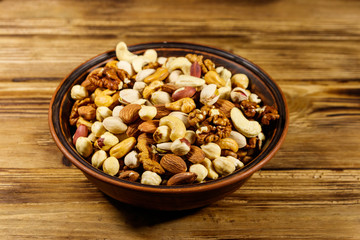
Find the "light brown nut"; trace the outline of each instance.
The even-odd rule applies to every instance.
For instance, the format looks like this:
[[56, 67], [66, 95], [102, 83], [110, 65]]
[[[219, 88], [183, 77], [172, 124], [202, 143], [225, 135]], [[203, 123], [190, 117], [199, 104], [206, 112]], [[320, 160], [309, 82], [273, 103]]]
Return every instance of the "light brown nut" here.
[[141, 110], [141, 105], [137, 104], [130, 104], [121, 109], [119, 116], [124, 123], [127, 124], [133, 123], [137, 121], [140, 117], [139, 114], [140, 108]]
[[230, 150], [234, 152], [237, 152], [239, 148], [238, 144], [237, 143], [234, 139], [227, 137], [229, 138], [224, 138], [219, 140], [217, 143], [223, 151], [225, 149]]
[[134, 182], [138, 180], [140, 176], [138, 172], [131, 170], [127, 170], [122, 172], [119, 174], [119, 177], [120, 179], [129, 181]]
[[191, 145], [189, 141], [185, 138], [178, 138], [172, 143], [171, 147], [171, 151], [176, 155], [181, 156], [185, 155], [190, 151], [190, 147]]
[[189, 113], [195, 109], [196, 107], [196, 105], [193, 99], [191, 98], [183, 98], [179, 100], [174, 102], [165, 104], [165, 107], [170, 110], [175, 111], [181, 111], [185, 113]]
[[214, 160], [213, 161], [214, 168], [216, 172], [223, 176], [228, 175], [235, 171], [236, 169], [235, 164], [227, 158], [225, 157], [219, 157]]
[[103, 150], [98, 150], [100, 151], [96, 151], [93, 155], [91, 159], [91, 163], [95, 168], [99, 168], [102, 167], [103, 163], [107, 157], [108, 157], [106, 152]]
[[172, 96], [171, 96], [174, 101], [176, 101], [183, 98], [189, 97], [189, 98], [193, 97], [196, 92], [196, 88], [192, 87], [181, 87], [183, 88], [179, 88], [173, 92]]
[[159, 67], [161, 68], [156, 69], [156, 71], [152, 74], [144, 79], [144, 82], [148, 84], [154, 81], [162, 81], [166, 79], [169, 75], [169, 72], [167, 68]]
[[126, 131], [126, 135], [129, 137], [136, 137], [141, 134], [141, 132], [138, 128], [138, 126], [143, 122], [139, 120], [129, 125]]
[[160, 185], [160, 184], [162, 181], [161, 177], [156, 173], [151, 171], [145, 171], [141, 176], [141, 182], [142, 184], [153, 185]]
[[155, 105], [156, 109], [157, 109], [157, 113], [155, 117], [153, 118], [158, 119], [159, 119], [163, 117], [168, 116], [171, 112], [172, 114], [172, 111], [167, 109], [165, 106], [166, 105]]
[[182, 121], [183, 121], [184, 124], [186, 128], [190, 127], [190, 125], [188, 119], [188, 114], [185, 113], [180, 111], [174, 111], [170, 113], [169, 116], [174, 116], [178, 118]]
[[91, 128], [93, 123], [84, 119], [85, 118], [79, 117], [76, 123], [76, 127], [79, 128], [80, 125], [83, 125], [87, 127], [89, 131], [90, 129], [91, 131]]
[[87, 157], [88, 157], [92, 154], [93, 150], [93, 147], [91, 141], [86, 137], [79, 137], [76, 142], [76, 149], [79, 153], [81, 155], [86, 158]]
[[236, 169], [240, 169], [244, 167], [244, 165], [240, 160], [236, 158], [231, 156], [227, 156], [226, 158], [234, 164]]
[[86, 120], [94, 120], [96, 116], [96, 109], [92, 106], [82, 106], [78, 108], [78, 112], [80, 116], [84, 118]]
[[205, 84], [205, 80], [201, 78], [194, 77], [189, 75], [179, 75], [174, 83], [178, 87], [187, 87], [185, 86], [193, 87], [198, 88], [196, 87], [201, 87]]
[[197, 182], [201, 182], [207, 177], [208, 173], [208, 171], [204, 165], [200, 164], [194, 164], [190, 166], [189, 171], [190, 172], [192, 172], [196, 174], [197, 176], [196, 180]]
[[196, 134], [195, 132], [191, 130], [187, 130], [185, 136], [185, 138], [191, 143], [189, 144], [194, 144], [196, 140]]
[[113, 103], [113, 98], [111, 96], [103, 94], [98, 94], [100, 95], [96, 96], [94, 102], [97, 107], [99, 107], [103, 106], [108, 107], [112, 105]]
[[192, 163], [197, 164], [197, 163], [201, 163], [203, 162], [205, 158], [205, 154], [202, 149], [194, 145], [193, 144], [190, 148], [190, 151], [187, 153], [186, 158], [186, 159]]
[[116, 157], [117, 159], [121, 158], [131, 151], [134, 147], [136, 143], [136, 139], [134, 137], [130, 137], [126, 139], [117, 144], [110, 149], [110, 156]]
[[249, 84], [249, 80], [247, 76], [245, 74], [241, 74], [240, 73], [233, 75], [231, 78], [232, 85], [235, 87], [240, 87], [244, 89], [246, 89], [247, 88]]
[[103, 167], [103, 172], [112, 176], [114, 176], [118, 173], [120, 169], [120, 165], [118, 159], [114, 157], [108, 157], [103, 163], [102, 169]]
[[216, 84], [216, 85], [218, 88], [223, 87], [227, 84], [226, 83], [224, 79], [222, 79], [216, 71], [209, 71], [205, 74], [204, 79], [207, 85], [208, 84]]
[[182, 72], [186, 75], [190, 75], [190, 71], [191, 63], [187, 58], [183, 57], [178, 57], [174, 59], [169, 63], [169, 71], [171, 72], [175, 70], [176, 69], [181, 69]]
[[184, 172], [176, 174], [169, 179], [167, 183], [168, 186], [179, 185], [191, 184], [192, 183], [196, 180], [197, 176], [196, 173], [190, 172]]
[[145, 87], [142, 94], [143, 94], [143, 98], [146, 99], [150, 98], [152, 93], [153, 93], [157, 90], [161, 88], [162, 84], [163, 85], [165, 84], [161, 81], [154, 81], [149, 84], [149, 85]]
[[218, 101], [214, 104], [216, 108], [217, 108], [223, 112], [227, 118], [230, 118], [230, 115], [231, 109], [235, 107], [235, 105], [231, 102], [227, 100], [223, 99], [218, 99]]
[[159, 125], [159, 121], [157, 120], [148, 120], [150, 121], [146, 121], [140, 124], [138, 127], [141, 132], [150, 133], [154, 133], [157, 129]]
[[102, 123], [104, 128], [108, 131], [114, 134], [119, 134], [124, 133], [127, 129], [127, 125], [123, 123], [123, 121], [118, 117], [112, 117], [112, 116], [104, 119]]
[[184, 160], [180, 157], [174, 154], [166, 154], [161, 158], [160, 163], [160, 164], [164, 169], [173, 174], [181, 173], [182, 172], [186, 172], [187, 168], [187, 166]]
[[166, 92], [157, 90], [159, 91], [157, 91], [151, 94], [151, 96], [150, 100], [152, 104], [157, 105], [170, 103], [172, 101], [171, 98], [170, 94]]
[[214, 180], [218, 178], [219, 176], [217, 172], [215, 170], [213, 164], [211, 160], [207, 158], [205, 158], [203, 162], [201, 164], [205, 166], [205, 167], [208, 171], [207, 179], [208, 178]]

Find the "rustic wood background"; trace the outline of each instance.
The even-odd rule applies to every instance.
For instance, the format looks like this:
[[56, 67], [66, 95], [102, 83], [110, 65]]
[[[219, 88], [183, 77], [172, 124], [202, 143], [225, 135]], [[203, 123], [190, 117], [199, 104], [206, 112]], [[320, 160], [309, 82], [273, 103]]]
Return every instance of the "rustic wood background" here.
[[[148, 0], [123, 1], [27, 0], [20, 1], [0, 0], [0, 239], [272, 239], [360, 239], [360, 7], [360, 1], [322, 0], [287, 1], [283, 0], [164, 1]], [[50, 135], [47, 120], [48, 106], [53, 92], [62, 78], [84, 61], [100, 53], [114, 48], [119, 40], [132, 44], [152, 41], [177, 40], [209, 45], [227, 50], [242, 56], [258, 64], [273, 77], [283, 90], [287, 98], [290, 112], [290, 127], [284, 146], [263, 170], [255, 174], [245, 186], [230, 196], [210, 206], [201, 209], [182, 212], [154, 212], [121, 204], [105, 196], [89, 183], [79, 170], [65, 161]]]

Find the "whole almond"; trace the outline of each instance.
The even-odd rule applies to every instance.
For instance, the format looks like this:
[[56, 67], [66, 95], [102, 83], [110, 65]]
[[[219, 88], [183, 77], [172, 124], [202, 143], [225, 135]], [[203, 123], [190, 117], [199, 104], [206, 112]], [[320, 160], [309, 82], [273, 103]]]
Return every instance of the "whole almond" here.
[[157, 109], [157, 115], [153, 118], [158, 119], [159, 119], [168, 115], [173, 111], [169, 110], [165, 107], [165, 104], [158, 104], [160, 105], [155, 105], [155, 106]]
[[197, 176], [195, 173], [191, 172], [184, 172], [176, 174], [169, 179], [167, 183], [168, 186], [179, 185], [190, 184], [194, 182], [196, 180]]
[[192, 145], [189, 152], [187, 153], [186, 158], [191, 162], [195, 164], [203, 162], [205, 158], [205, 154], [202, 150], [202, 149], [194, 145]]
[[140, 129], [139, 131], [139, 126], [142, 122], [143, 121], [140, 120], [136, 121], [136, 122], [129, 125], [126, 131], [126, 135], [129, 137], [138, 137], [141, 133]]
[[218, 99], [216, 103], [214, 104], [216, 108], [218, 108], [224, 113], [226, 117], [230, 118], [230, 114], [231, 110], [236, 106], [233, 103], [227, 100], [223, 99], [219, 98], [221, 99]]
[[133, 182], [137, 181], [139, 177], [139, 173], [135, 171], [131, 170], [127, 170], [125, 171], [124, 171], [119, 174], [119, 178], [125, 180]]
[[130, 104], [126, 106], [120, 111], [119, 116], [125, 124], [129, 124], [134, 122], [138, 120], [140, 118], [138, 112], [139, 114], [140, 108], [141, 110], [141, 105], [137, 104]]
[[160, 161], [160, 164], [164, 169], [173, 174], [184, 172], [188, 169], [187, 168], [185, 161], [180, 157], [174, 154], [167, 154], [163, 156]]
[[142, 123], [138, 126], [138, 128], [141, 132], [150, 133], [154, 133], [159, 126], [159, 120], [148, 120], [150, 121], [146, 121]]

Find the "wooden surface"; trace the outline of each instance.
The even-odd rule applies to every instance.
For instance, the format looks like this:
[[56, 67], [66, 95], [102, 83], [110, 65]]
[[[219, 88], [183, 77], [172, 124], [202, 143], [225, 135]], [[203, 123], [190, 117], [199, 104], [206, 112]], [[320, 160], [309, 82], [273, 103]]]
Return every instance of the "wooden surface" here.
[[[360, 239], [360, 5], [360, 1], [322, 0], [287, 1], [283, 0], [235, 1], [152, 1], [47, 1], [33, 0], [19, 1], [1, 0], [0, 6], [0, 239], [296, 239]], [[48, 105], [53, 92], [62, 78], [84, 61], [100, 53], [114, 48], [119, 40], [132, 44], [152, 41], [177, 40], [209, 45], [236, 53], [258, 64], [275, 79], [286, 95], [290, 112], [290, 128], [283, 147], [264, 169], [256, 174], [238, 191], [217, 203], [201, 209], [182, 212], [155, 212], [136, 208], [116, 202], [101, 193], [73, 166], [65, 160], [50, 136], [47, 120]]]

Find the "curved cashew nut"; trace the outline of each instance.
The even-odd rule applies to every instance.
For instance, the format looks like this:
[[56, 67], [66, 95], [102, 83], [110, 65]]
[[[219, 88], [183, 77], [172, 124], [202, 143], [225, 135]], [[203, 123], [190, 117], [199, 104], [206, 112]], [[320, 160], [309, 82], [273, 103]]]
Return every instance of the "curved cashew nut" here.
[[179, 138], [183, 138], [185, 136], [186, 132], [186, 128], [184, 124], [181, 120], [176, 117], [172, 116], [167, 116], [160, 119], [159, 126], [163, 126], [164, 125], [168, 126], [171, 129], [170, 138], [173, 142], [174, 141]]
[[262, 130], [261, 125], [256, 121], [249, 121], [243, 114], [241, 110], [235, 107], [231, 110], [230, 114], [232, 122], [236, 129], [237, 130], [245, 136], [250, 138], [252, 137], [256, 137]]
[[123, 42], [119, 42], [116, 47], [116, 55], [119, 61], [124, 60], [130, 62], [131, 62], [138, 56], [128, 51], [127, 45]]
[[176, 69], [181, 69], [182, 72], [186, 75], [190, 75], [190, 68], [192, 64], [187, 58], [183, 57], [177, 57], [177, 58], [170, 62], [169, 65], [169, 71], [171, 72]]
[[157, 56], [157, 54], [156, 50], [152, 49], [148, 49], [144, 52], [143, 56], [150, 62], [156, 62], [158, 54]]
[[149, 63], [149, 60], [142, 56], [137, 56], [137, 57], [133, 59], [132, 64], [134, 71], [137, 73], [141, 71], [143, 67], [144, 66]]
[[171, 103], [166, 103], [165, 106], [167, 109], [175, 111], [180, 111], [185, 113], [189, 113], [196, 108], [196, 105], [193, 99], [188, 97], [187, 97]]

